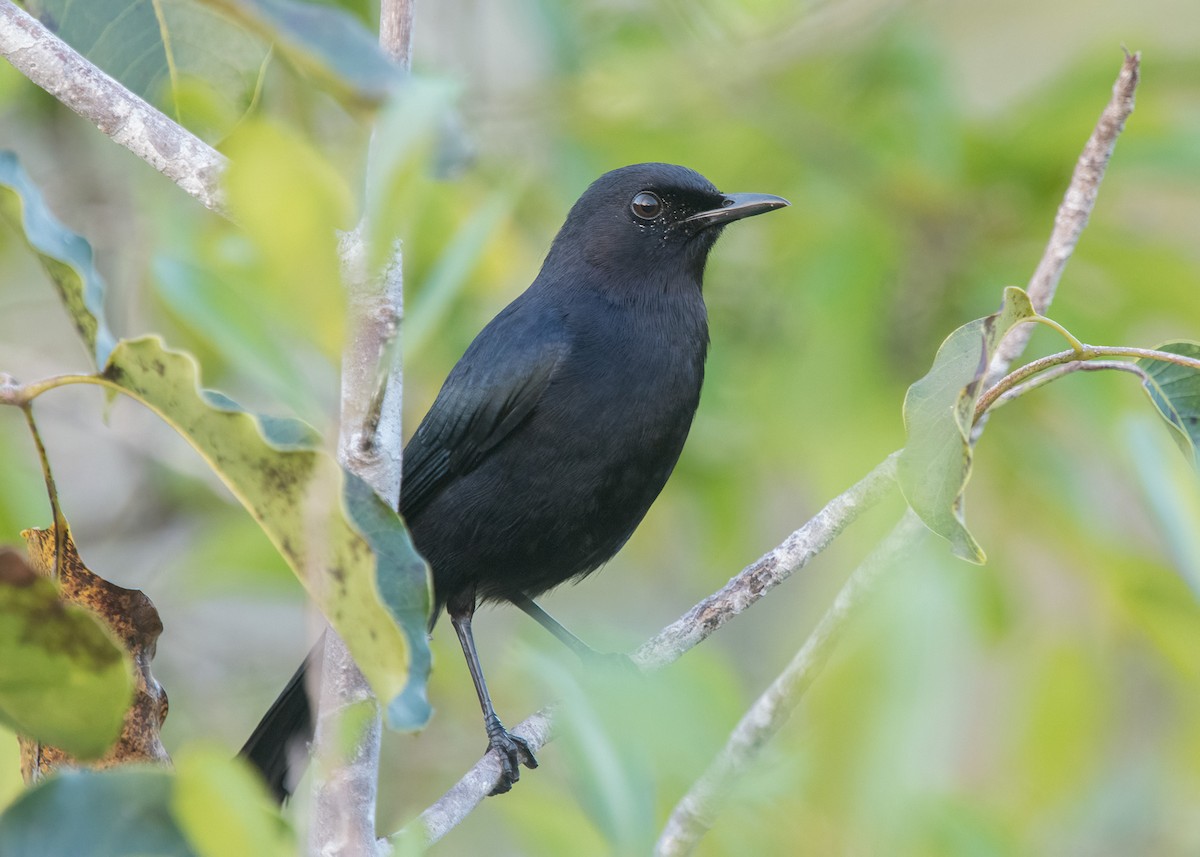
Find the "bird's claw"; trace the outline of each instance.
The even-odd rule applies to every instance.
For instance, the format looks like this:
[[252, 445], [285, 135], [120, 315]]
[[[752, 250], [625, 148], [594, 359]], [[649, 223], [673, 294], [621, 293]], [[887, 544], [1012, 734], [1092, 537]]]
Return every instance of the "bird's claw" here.
[[501, 778], [489, 796], [507, 793], [520, 778], [519, 769], [522, 764], [531, 769], [539, 767], [534, 754], [525, 739], [513, 734], [506, 730], [497, 718], [490, 718], [486, 725], [489, 742], [489, 749], [496, 753], [501, 765]]

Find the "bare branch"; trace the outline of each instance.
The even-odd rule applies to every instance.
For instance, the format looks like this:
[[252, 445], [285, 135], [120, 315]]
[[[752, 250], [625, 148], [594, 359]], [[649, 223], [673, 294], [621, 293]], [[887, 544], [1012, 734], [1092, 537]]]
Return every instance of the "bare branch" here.
[[[741, 613], [823, 551], [857, 517], [889, 496], [895, 486], [894, 478], [896, 453], [891, 455], [849, 490], [829, 502], [816, 516], [771, 551], [741, 571], [720, 590], [704, 600], [640, 647], [631, 657], [638, 666], [647, 671], [667, 666], [737, 615]], [[414, 827], [423, 826], [427, 842], [434, 842], [459, 823], [493, 790], [500, 777], [500, 766], [494, 754], [488, 753], [452, 788], [422, 813], [418, 820], [390, 838], [395, 841], [414, 835]], [[521, 723], [511, 731], [526, 740], [535, 752], [553, 736], [553, 707], [546, 707]]]
[[[315, 768], [313, 778], [313, 795], [309, 828], [309, 853], [323, 857], [338, 855], [360, 855], [364, 857], [378, 853], [375, 830], [378, 765], [382, 729], [378, 703], [341, 638], [331, 628], [325, 632], [314, 741]], [[359, 728], [353, 742], [348, 741], [346, 725], [349, 721]]]
[[1037, 383], [1023, 383], [1041, 373], [1052, 374], [1047, 371], [1055, 367], [1070, 366], [1070, 370], [1106, 368], [1122, 368], [1126, 371], [1136, 371], [1144, 380], [1147, 375], [1134, 364], [1110, 361], [1098, 366], [1088, 362], [1108, 357], [1128, 357], [1166, 362], [1200, 372], [1200, 360], [1183, 355], [1158, 350], [1120, 346], [1093, 346], [1080, 343], [1077, 348], [1045, 356], [1022, 366], [1000, 379], [977, 400], [974, 418], [978, 424], [982, 422], [989, 410], [1000, 400], [1007, 401], [1019, 395], [1016, 390], [1027, 391], [1065, 373], [1057, 372], [1049, 378], [1042, 376], [1035, 379]]
[[895, 464], [898, 453], [893, 453], [855, 485], [828, 503], [820, 512], [777, 547], [744, 569], [717, 592], [705, 599], [640, 647], [633, 657], [642, 669], [656, 669], [671, 663], [734, 617], [748, 608], [820, 553], [851, 523], [864, 511], [876, 505], [894, 489]]
[[[765, 742], [777, 732], [823, 665], [833, 643], [858, 606], [871, 594], [882, 572], [906, 545], [921, 535], [923, 526], [910, 509], [887, 537], [849, 579], [822, 620], [788, 667], [749, 709], [711, 765], [673, 810], [657, 845], [656, 855], [690, 854], [711, 825], [734, 780], [753, 763]], [[1127, 54], [1112, 96], [1081, 156], [1042, 261], [1028, 289], [1038, 312], [1048, 307], [1061, 274], [1094, 205], [1099, 184], [1116, 140], [1132, 108], [1140, 56]], [[1014, 329], [1026, 331], [1023, 337], [1008, 336], [989, 370], [1001, 377], [1026, 346], [1031, 325], [1022, 325]], [[971, 442], [976, 441], [986, 421], [977, 421]]]
[[[1056, 214], [1053, 231], [1042, 258], [1030, 280], [1026, 290], [1036, 311], [1044, 314], [1052, 301], [1063, 272], [1095, 205], [1099, 188], [1118, 138], [1134, 108], [1134, 97], [1140, 74], [1140, 53], [1127, 53], [1110, 98], [1082, 151], [1063, 200]], [[1023, 351], [1032, 333], [1032, 327], [1021, 325], [1013, 329], [1001, 344], [991, 364], [984, 386], [989, 387], [1005, 374], [1012, 363]]]
[[387, 54], [402, 68], [408, 71], [411, 67], [412, 44], [414, 25], [414, 12], [415, 0], [381, 0], [380, 19], [380, 43]]
[[[401, 246], [397, 240], [383, 272], [368, 271], [365, 220], [353, 232], [343, 235], [339, 248], [348, 300], [348, 339], [343, 353], [339, 459], [346, 468], [364, 479], [393, 508], [399, 506], [402, 444], [401, 417], [402, 373], [397, 353], [403, 309], [403, 276]], [[381, 733], [379, 705], [340, 637], [330, 628], [326, 633], [315, 742], [318, 764], [313, 787], [313, 813], [309, 836], [310, 851], [316, 854], [375, 854], [389, 849], [374, 837]], [[381, 0], [380, 42], [387, 53], [406, 70], [410, 67], [413, 10], [416, 0]], [[346, 749], [341, 723], [352, 709], [372, 706], [353, 747]]]
[[[448, 791], [436, 802], [425, 810], [416, 821], [388, 839], [394, 842], [413, 835], [421, 836], [426, 845], [436, 842], [457, 825], [492, 791], [501, 776], [500, 762], [494, 753], [489, 752]], [[552, 738], [554, 706], [547, 706], [524, 720], [511, 731], [525, 740], [531, 751], [536, 752]]]
[[748, 710], [731, 734], [727, 743], [703, 774], [675, 807], [656, 846], [655, 853], [661, 857], [690, 854], [711, 826], [733, 782], [752, 764], [767, 741], [778, 732], [825, 663], [844, 627], [860, 606], [869, 598], [882, 575], [927, 529], [910, 510], [851, 576], [804, 645], [784, 670]]
[[1142, 383], [1149, 382], [1150, 376], [1145, 370], [1133, 363], [1121, 361], [1097, 361], [1090, 362], [1076, 361], [1057, 366], [1035, 377], [1004, 392], [995, 399], [991, 407], [992, 410], [1053, 381], [1079, 371], [1102, 371], [1107, 370], [1124, 371], [1137, 376]]
[[384, 270], [373, 275], [368, 271], [364, 227], [361, 223], [357, 229], [342, 236], [339, 249], [348, 301], [348, 330], [346, 346], [343, 354], [339, 457], [343, 466], [365, 479], [390, 506], [396, 508], [399, 502], [401, 470], [401, 388], [397, 349], [403, 310], [403, 275], [399, 242], [395, 245]]
[[103, 72], [9, 0], [0, 0], [0, 52], [15, 68], [66, 106], [95, 125], [105, 134], [159, 171], [206, 207], [228, 217], [219, 181], [228, 161], [221, 154]]

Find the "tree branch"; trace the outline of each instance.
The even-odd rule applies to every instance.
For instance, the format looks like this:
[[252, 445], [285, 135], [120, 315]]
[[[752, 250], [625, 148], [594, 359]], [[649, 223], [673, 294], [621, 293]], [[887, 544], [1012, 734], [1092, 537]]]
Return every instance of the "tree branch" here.
[[[1109, 361], [1098, 367], [1088, 362], [1108, 357], [1128, 357], [1166, 362], [1200, 372], [1200, 360], [1183, 355], [1152, 349], [1118, 346], [1093, 346], [1080, 343], [1077, 348], [1045, 356], [1022, 366], [1000, 379], [978, 398], [973, 419], [980, 421], [998, 400], [1008, 401], [1015, 397], [1018, 384], [1024, 390], [1031, 389], [1051, 379], [1037, 378], [1038, 384], [1022, 384], [1027, 380], [1055, 367], [1070, 367], [1068, 371], [1076, 371], [1080, 369], [1119, 368], [1125, 371], [1135, 371], [1144, 379], [1147, 375], [1133, 364], [1116, 361]], [[1061, 377], [1061, 372], [1052, 377]]]
[[411, 69], [411, 59], [415, 12], [415, 0], [381, 0], [380, 19], [380, 43], [384, 50], [398, 66], [406, 70]]
[[[762, 747], [779, 730], [823, 666], [831, 646], [856, 612], [855, 608], [871, 595], [883, 571], [900, 553], [904, 545], [918, 537], [924, 527], [909, 509], [886, 539], [851, 576], [811, 636], [785, 670], [753, 704], [709, 767], [672, 811], [655, 850], [658, 855], [690, 854], [713, 823], [722, 798], [728, 793], [734, 780], [753, 763]], [[1139, 55], [1127, 53], [1110, 102], [1085, 146], [1060, 209], [1045, 253], [1028, 289], [1039, 314], [1048, 307], [1063, 270], [1088, 219], [1115, 142], [1133, 106], [1133, 91], [1137, 84]], [[1016, 330], [1026, 330], [1024, 337], [1009, 336], [990, 369], [990, 373], [1000, 367], [1001, 377], [1027, 344], [1030, 325], [1021, 325]], [[972, 441], [977, 440], [985, 421], [977, 421]]]
[[219, 180], [228, 162], [223, 155], [176, 123], [95, 66], [10, 0], [0, 0], [0, 53], [21, 73], [79, 115], [95, 124], [99, 130], [159, 171], [210, 210], [228, 216]]
[[[634, 662], [647, 672], [667, 666], [752, 605], [818, 555], [857, 517], [889, 496], [895, 488], [894, 478], [896, 454], [891, 455], [855, 485], [828, 503], [818, 514], [775, 548], [737, 574], [721, 590], [708, 597], [641, 646], [632, 656]], [[394, 843], [420, 836], [427, 845], [437, 841], [469, 814], [492, 790], [500, 778], [500, 766], [494, 754], [486, 753], [460, 781], [404, 829], [390, 838]], [[553, 706], [547, 706], [510, 730], [527, 741], [532, 751], [538, 751], [553, 735]]]
[[784, 724], [827, 660], [843, 628], [863, 603], [867, 601], [881, 577], [927, 529], [909, 509], [895, 527], [852, 574], [803, 646], [784, 670], [746, 712], [715, 759], [674, 809], [656, 845], [655, 857], [674, 857], [691, 853], [701, 838], [711, 827], [723, 801], [734, 783], [756, 760], [759, 752]]
[[[365, 220], [355, 230], [342, 236], [339, 248], [348, 300], [347, 342], [343, 354], [340, 428], [338, 456], [342, 465], [364, 479], [393, 509], [399, 505], [402, 443], [401, 416], [402, 374], [397, 353], [403, 309], [403, 273], [400, 243], [396, 242], [383, 272], [368, 271]], [[340, 637], [330, 628], [326, 631], [314, 747], [316, 758], [309, 842], [310, 853], [322, 855], [383, 853], [387, 845], [376, 841], [375, 826], [381, 732], [379, 704]], [[382, 0], [380, 38], [383, 49], [407, 71], [411, 49], [413, 0]], [[352, 747], [346, 747], [343, 725], [348, 716], [361, 717], [362, 727]], [[369, 705], [368, 716], [350, 714]]]
[[1122, 371], [1135, 375], [1144, 385], [1150, 381], [1150, 376], [1145, 370], [1133, 363], [1121, 361], [1097, 361], [1090, 362], [1072, 362], [1057, 366], [1022, 384], [1014, 386], [1002, 393], [993, 401], [992, 410], [1062, 377], [1080, 371]]
[[[1043, 314], [1051, 303], [1065, 267], [1073, 252], [1094, 208], [1100, 185], [1119, 136], [1134, 108], [1134, 97], [1140, 74], [1140, 52], [1126, 53], [1122, 67], [1113, 86], [1111, 99], [1104, 109], [1078, 160], [1067, 190], [1056, 214], [1053, 230], [1044, 253], [1026, 289], [1035, 310]], [[1032, 327], [1021, 325], [1012, 330], [998, 348], [983, 386], [988, 388], [1007, 372], [1008, 368], [1023, 351], [1032, 333]]]
[[774, 549], [741, 571], [720, 590], [702, 601], [639, 648], [632, 658], [642, 669], [653, 670], [672, 663], [688, 650], [701, 642], [731, 619], [748, 608], [826, 549], [838, 535], [864, 511], [878, 504], [894, 490], [897, 453], [892, 453], [855, 485], [831, 501], [816, 515]]

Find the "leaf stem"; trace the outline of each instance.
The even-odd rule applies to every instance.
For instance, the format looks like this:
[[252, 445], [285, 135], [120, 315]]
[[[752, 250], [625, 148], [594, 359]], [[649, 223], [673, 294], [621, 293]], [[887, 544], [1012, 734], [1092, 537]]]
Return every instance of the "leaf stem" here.
[[53, 518], [55, 531], [55, 560], [50, 579], [57, 581], [60, 576], [61, 565], [64, 554], [68, 526], [60, 505], [48, 455], [32, 412], [32, 403], [27, 401], [21, 407], [39, 456]]
[[1084, 344], [1079, 340], [1062, 325], [1053, 319], [1043, 315], [1039, 314], [1027, 319], [1028, 322], [1041, 324], [1050, 328], [1056, 331], [1064, 338], [1068, 341], [1074, 351], [1078, 353], [1082, 352], [1085, 348]]
[[[978, 422], [985, 413], [1002, 399], [1006, 402], [1042, 385], [1076, 371], [1090, 371], [1114, 369], [1142, 374], [1133, 364], [1117, 361], [1108, 361], [1092, 364], [1087, 361], [1118, 357], [1155, 360], [1171, 363], [1200, 371], [1200, 360], [1173, 353], [1151, 349], [1117, 346], [1092, 346], [1079, 343], [1078, 348], [1046, 356], [1023, 366], [1005, 376], [983, 394], [977, 402], [973, 421]], [[1033, 383], [1028, 380], [1046, 371], [1048, 376]], [[1055, 368], [1053, 374], [1047, 371]]]
[[10, 405], [24, 409], [37, 397], [50, 390], [76, 384], [92, 384], [128, 393], [129, 391], [100, 374], [68, 374], [53, 376], [37, 381], [23, 384], [15, 382], [11, 377], [0, 374], [0, 405]]

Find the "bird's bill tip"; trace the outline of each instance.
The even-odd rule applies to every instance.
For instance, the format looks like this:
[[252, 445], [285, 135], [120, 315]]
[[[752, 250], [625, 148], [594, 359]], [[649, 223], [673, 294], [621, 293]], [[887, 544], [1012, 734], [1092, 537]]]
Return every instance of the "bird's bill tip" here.
[[789, 201], [777, 195], [752, 193], [726, 194], [721, 207], [697, 213], [683, 221], [705, 227], [719, 225], [764, 213], [791, 205]]

